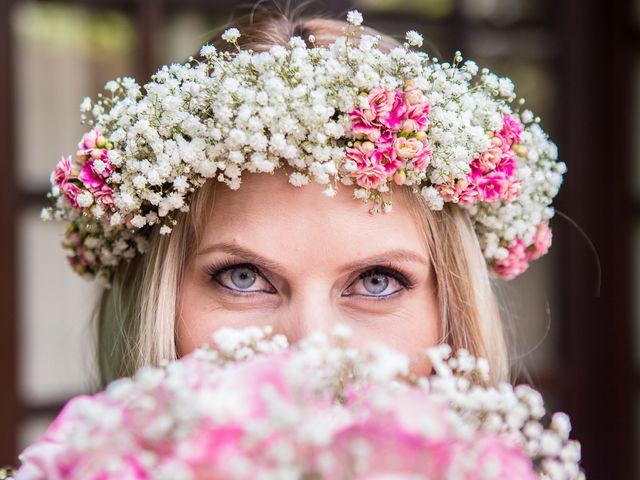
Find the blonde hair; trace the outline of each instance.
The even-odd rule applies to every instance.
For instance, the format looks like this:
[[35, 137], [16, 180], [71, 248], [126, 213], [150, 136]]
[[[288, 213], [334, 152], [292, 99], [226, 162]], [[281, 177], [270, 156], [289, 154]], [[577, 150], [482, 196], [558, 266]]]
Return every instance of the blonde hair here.
[[[190, 211], [180, 215], [170, 236], [161, 236], [157, 228], [151, 230], [149, 251], [119, 268], [115, 275], [110, 289], [105, 289], [96, 310], [97, 342], [97, 361], [101, 387], [116, 378], [131, 375], [143, 365], [157, 365], [163, 360], [177, 359], [175, 336], [176, 310], [184, 268], [197, 245], [207, 212], [212, 208], [216, 182], [211, 180], [195, 193], [190, 202]], [[407, 197], [416, 221], [422, 228], [435, 276], [440, 317], [441, 341], [449, 343], [453, 348], [467, 348], [472, 354], [487, 358], [491, 368], [493, 383], [508, 380], [509, 370], [508, 354], [504, 330], [483, 254], [468, 216], [461, 208], [451, 204], [438, 212], [431, 212], [421, 196], [404, 187], [397, 190]], [[345, 22], [317, 17], [305, 18], [265, 8], [259, 15], [252, 14], [241, 18], [233, 24], [243, 33], [240, 39], [242, 48], [263, 51], [274, 45], [286, 45], [291, 36], [299, 36], [306, 40], [309, 35], [315, 35], [315, 45], [330, 45], [342, 32]], [[399, 44], [390, 37], [382, 35], [380, 47], [388, 50]], [[223, 50], [227, 45], [216, 36], [211, 42]], [[366, 29], [365, 34], [380, 34], [374, 30]]]

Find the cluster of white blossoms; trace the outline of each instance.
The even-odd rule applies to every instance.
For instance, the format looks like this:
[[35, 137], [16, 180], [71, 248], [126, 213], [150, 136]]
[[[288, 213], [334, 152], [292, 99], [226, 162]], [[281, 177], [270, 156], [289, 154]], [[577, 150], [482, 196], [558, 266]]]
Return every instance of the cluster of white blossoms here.
[[144, 252], [153, 226], [169, 235], [179, 212], [188, 212], [190, 196], [210, 179], [238, 189], [244, 172], [272, 173], [281, 168], [295, 187], [315, 182], [325, 186], [324, 193], [332, 197], [340, 187], [352, 186], [355, 198], [372, 203], [372, 212], [390, 212], [393, 188], [405, 184], [421, 195], [429, 209], [440, 210], [447, 203], [456, 203], [468, 209], [489, 266], [501, 277], [510, 278], [525, 270], [529, 261], [545, 253], [551, 238], [548, 222], [554, 212], [550, 205], [560, 186], [565, 165], [557, 160], [557, 151], [529, 110], [520, 111], [511, 80], [499, 77], [456, 54], [453, 63], [443, 63], [414, 48], [422, 46], [422, 35], [410, 30], [403, 45], [386, 52], [378, 48], [379, 36], [356, 35], [363, 16], [354, 10], [347, 15], [351, 26], [328, 47], [308, 46], [302, 38], [292, 37], [287, 47], [275, 45], [266, 53], [239, 49], [237, 41], [242, 32], [229, 28], [221, 38], [237, 46], [237, 52], [220, 51], [208, 44], [201, 49], [201, 59], [162, 67], [142, 89], [131, 77], [109, 82], [96, 103], [87, 98], [82, 104], [83, 117], [93, 129], [81, 140], [76, 157], [62, 158], [52, 176], [54, 206], [43, 211], [43, 217], [69, 221], [65, 245], [76, 272], [108, 281], [119, 263]]
[[101, 478], [106, 480], [127, 478], [172, 479], [219, 478], [340, 479], [390, 478], [407, 480], [418, 478], [457, 479], [582, 480], [580, 443], [570, 439], [571, 424], [566, 414], [556, 413], [547, 419], [541, 395], [528, 386], [505, 383], [490, 386], [488, 362], [461, 349], [454, 354], [447, 344], [425, 350], [434, 370], [428, 377], [411, 372], [407, 355], [378, 342], [358, 349], [350, 346], [351, 331], [347, 325], [336, 325], [330, 335], [316, 331], [291, 347], [283, 335], [274, 335], [271, 327], [221, 328], [212, 335], [212, 342], [181, 358], [158, 367], [143, 367], [131, 378], [120, 378], [95, 395], [82, 395], [70, 400], [45, 434], [20, 454], [22, 466], [15, 474], [15, 480], [34, 480], [63, 477], [71, 479]]

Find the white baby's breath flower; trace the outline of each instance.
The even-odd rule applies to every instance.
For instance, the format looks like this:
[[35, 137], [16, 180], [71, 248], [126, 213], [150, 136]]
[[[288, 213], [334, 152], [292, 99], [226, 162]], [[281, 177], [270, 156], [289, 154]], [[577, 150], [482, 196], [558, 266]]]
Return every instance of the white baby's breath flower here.
[[171, 227], [167, 226], [168, 225], [164, 225], [160, 228], [159, 233], [162, 235], [166, 235], [170, 234], [172, 230]]
[[230, 43], [234, 43], [235, 42], [239, 39], [241, 35], [238, 29], [236, 28], [229, 28], [222, 34], [221, 38], [226, 41]]
[[359, 26], [361, 25], [363, 21], [363, 17], [361, 13], [360, 12], [356, 10], [352, 10], [347, 13], [347, 21], [351, 24], [355, 26]]
[[77, 199], [78, 205], [83, 208], [87, 208], [91, 206], [94, 200], [92, 194], [89, 192], [83, 192], [79, 194], [78, 193]]
[[406, 33], [406, 39], [408, 44], [410, 45], [418, 48], [422, 46], [423, 42], [423, 36], [414, 30], [411, 30]]

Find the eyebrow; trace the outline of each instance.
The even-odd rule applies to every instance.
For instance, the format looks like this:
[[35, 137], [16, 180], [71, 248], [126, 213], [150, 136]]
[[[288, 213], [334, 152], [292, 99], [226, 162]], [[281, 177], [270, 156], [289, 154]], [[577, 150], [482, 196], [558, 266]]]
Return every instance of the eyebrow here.
[[[197, 252], [196, 255], [201, 256], [218, 251], [242, 258], [249, 263], [255, 263], [271, 271], [280, 275], [284, 274], [286, 270], [282, 265], [249, 249], [234, 243], [222, 242], [207, 246]], [[426, 266], [430, 265], [429, 260], [425, 257], [414, 251], [406, 249], [394, 249], [352, 262], [342, 267], [343, 270], [348, 271], [356, 270], [368, 267], [372, 265], [379, 265], [394, 262], [410, 262], [422, 264]]]

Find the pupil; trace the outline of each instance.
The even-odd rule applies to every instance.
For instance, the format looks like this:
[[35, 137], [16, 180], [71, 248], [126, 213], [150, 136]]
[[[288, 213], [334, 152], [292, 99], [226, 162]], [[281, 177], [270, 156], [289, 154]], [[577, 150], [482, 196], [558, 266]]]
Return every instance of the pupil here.
[[234, 269], [231, 273], [231, 280], [235, 286], [241, 289], [246, 289], [250, 287], [255, 283], [256, 279], [256, 273], [251, 270], [247, 268], [240, 268]]
[[384, 291], [388, 287], [389, 281], [388, 277], [386, 275], [376, 274], [364, 278], [364, 286], [367, 291], [372, 294], [378, 294]]

